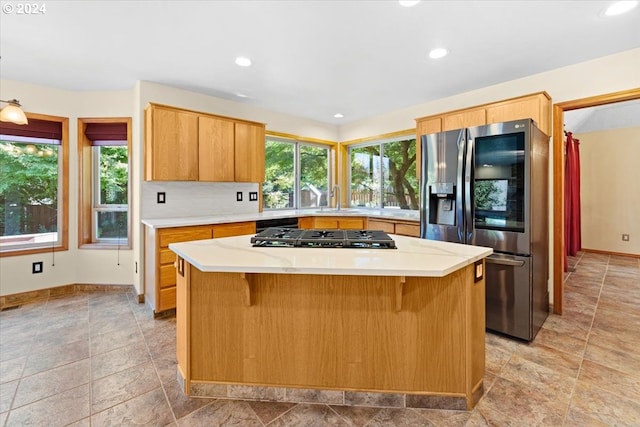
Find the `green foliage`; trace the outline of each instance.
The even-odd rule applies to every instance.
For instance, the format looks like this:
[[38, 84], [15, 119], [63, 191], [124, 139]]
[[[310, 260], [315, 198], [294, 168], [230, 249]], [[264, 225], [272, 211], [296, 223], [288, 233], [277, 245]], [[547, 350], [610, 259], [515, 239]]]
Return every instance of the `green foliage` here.
[[[57, 207], [58, 189], [58, 146], [47, 144], [30, 144], [18, 143], [2, 140], [0, 144], [0, 231], [2, 235], [9, 235], [31, 233], [54, 230], [56, 226], [55, 220]], [[49, 219], [43, 223], [31, 224], [31, 214], [28, 206], [47, 206], [50, 211]]]
[[100, 200], [101, 204], [128, 204], [128, 151], [127, 146], [103, 146], [98, 148], [100, 149], [100, 161], [99, 165], [100, 171]]
[[479, 180], [475, 182], [474, 191], [474, 204], [477, 209], [485, 209], [490, 210], [496, 204], [500, 202], [499, 198], [496, 196], [497, 188], [493, 181], [487, 181]]
[[[353, 148], [351, 152], [351, 182], [352, 200], [356, 194], [366, 196], [366, 202], [353, 200], [353, 203], [371, 207], [376, 207], [380, 205], [380, 193], [381, 180], [384, 180], [383, 184], [384, 192], [382, 199], [382, 206], [397, 206], [403, 209], [418, 209], [418, 182], [415, 171], [416, 151], [415, 139], [404, 140]], [[381, 148], [385, 159], [380, 160]]]

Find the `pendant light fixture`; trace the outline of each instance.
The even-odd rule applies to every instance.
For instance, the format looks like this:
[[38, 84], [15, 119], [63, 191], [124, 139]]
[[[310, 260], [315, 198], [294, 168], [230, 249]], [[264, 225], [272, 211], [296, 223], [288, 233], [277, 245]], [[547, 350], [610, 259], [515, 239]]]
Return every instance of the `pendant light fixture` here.
[[19, 101], [15, 99], [5, 101], [0, 99], [0, 102], [9, 104], [0, 111], [0, 121], [9, 122], [14, 123], [20, 125], [25, 125], [29, 123], [25, 114], [21, 108]]

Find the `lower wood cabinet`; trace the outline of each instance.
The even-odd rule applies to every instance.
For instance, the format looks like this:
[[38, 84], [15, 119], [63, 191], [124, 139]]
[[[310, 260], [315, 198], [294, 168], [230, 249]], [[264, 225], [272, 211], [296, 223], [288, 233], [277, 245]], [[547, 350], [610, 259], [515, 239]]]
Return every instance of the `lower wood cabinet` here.
[[413, 237], [419, 237], [420, 233], [420, 229], [419, 222], [413, 221], [407, 221], [388, 219], [368, 218], [366, 228], [370, 230], [381, 230], [387, 233], [402, 235]]
[[305, 217], [299, 219], [299, 228], [304, 229], [364, 229], [365, 217], [347, 217], [327, 216], [325, 217], [319, 216], [317, 217]]
[[175, 253], [169, 249], [168, 244], [197, 240], [226, 237], [248, 234], [255, 234], [256, 228], [254, 220], [246, 222], [166, 228], [156, 229], [145, 226], [145, 299], [156, 314], [176, 307], [176, 269], [174, 263], [176, 259]]

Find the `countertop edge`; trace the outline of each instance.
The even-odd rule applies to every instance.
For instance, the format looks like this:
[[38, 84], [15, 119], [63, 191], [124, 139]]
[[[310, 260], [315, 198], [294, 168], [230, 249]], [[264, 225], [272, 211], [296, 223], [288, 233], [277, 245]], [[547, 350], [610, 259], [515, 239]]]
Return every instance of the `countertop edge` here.
[[297, 217], [321, 217], [332, 216], [363, 217], [392, 220], [397, 221], [419, 222], [419, 217], [416, 210], [415, 216], [408, 215], [406, 210], [400, 215], [394, 215], [395, 211], [383, 212], [376, 210], [367, 211], [363, 210], [352, 210], [348, 209], [340, 210], [310, 211], [304, 210], [271, 211], [239, 214], [233, 214], [235, 213], [206, 216], [166, 218], [151, 218], [141, 219], [141, 223], [146, 226], [155, 229], [186, 226], [191, 226], [255, 221], [273, 219], [279, 219]]

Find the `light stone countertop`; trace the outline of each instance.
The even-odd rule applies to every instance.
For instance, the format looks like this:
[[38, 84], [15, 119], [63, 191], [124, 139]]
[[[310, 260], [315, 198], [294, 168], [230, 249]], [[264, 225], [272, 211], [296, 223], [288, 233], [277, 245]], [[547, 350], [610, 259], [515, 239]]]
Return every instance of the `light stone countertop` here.
[[397, 235], [390, 235], [396, 243], [397, 249], [301, 248], [275, 247], [253, 247], [250, 242], [251, 235], [239, 236], [170, 244], [169, 248], [203, 272], [233, 272], [256, 273], [355, 275], [368, 276], [406, 276], [443, 277], [491, 254], [493, 249], [488, 248], [422, 239]]
[[323, 209], [324, 210], [314, 209], [284, 210], [272, 210], [252, 213], [234, 214], [227, 214], [204, 216], [146, 219], [140, 220], [143, 224], [152, 228], [162, 228], [199, 225], [217, 224], [237, 222], [296, 217], [313, 216], [364, 216], [374, 218], [383, 218], [396, 220], [419, 221], [419, 213], [417, 210], [383, 209], [362, 209], [346, 208], [338, 210], [333, 208]]

